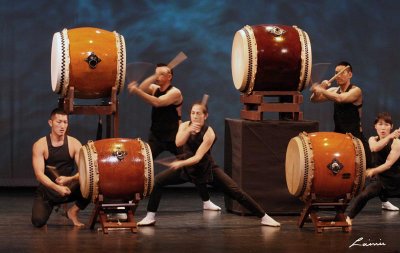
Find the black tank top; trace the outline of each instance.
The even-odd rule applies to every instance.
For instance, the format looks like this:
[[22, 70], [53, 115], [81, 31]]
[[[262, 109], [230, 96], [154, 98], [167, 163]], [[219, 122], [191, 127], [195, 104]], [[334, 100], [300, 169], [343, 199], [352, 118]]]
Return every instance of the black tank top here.
[[[361, 138], [362, 135], [360, 130], [361, 122], [359, 111], [359, 108], [362, 107], [362, 104], [357, 106], [352, 103], [340, 103], [334, 102], [334, 114], [335, 132], [340, 133], [350, 133], [356, 137]], [[353, 85], [351, 83], [345, 92], [347, 92], [351, 89]], [[337, 91], [337, 94], [341, 94], [340, 87]]]
[[[152, 107], [152, 120], [151, 131], [159, 140], [164, 141], [174, 141], [179, 127], [179, 123], [180, 117], [178, 114], [177, 107], [179, 107], [182, 103], [178, 105], [170, 105], [162, 107]], [[157, 89], [154, 94], [155, 97], [159, 97], [166, 94], [173, 86], [171, 84], [165, 91], [161, 92], [160, 89]]]
[[[49, 154], [47, 160], [45, 160], [45, 165], [52, 166], [56, 167], [56, 171], [59, 176], [71, 176], [74, 169], [74, 158], [71, 158], [69, 151], [68, 144], [68, 140], [67, 135], [65, 135], [64, 142], [62, 146], [56, 147], [52, 146], [50, 135], [47, 135], [46, 137], [48, 149]], [[55, 175], [51, 172], [49, 168], [45, 167], [45, 173], [50, 179], [55, 180]]]
[[[189, 167], [185, 167], [183, 170], [184, 172], [183, 176], [188, 180], [195, 183], [205, 183], [212, 182], [212, 169], [215, 164], [213, 159], [211, 155], [211, 146], [210, 148], [203, 157], [198, 163]], [[184, 159], [190, 158], [190, 157], [194, 156], [196, 152], [202, 143], [203, 142], [203, 138], [209, 127], [205, 125], [201, 128], [199, 133], [190, 136], [187, 141], [183, 146]]]
[[[378, 175], [379, 179], [382, 183], [383, 187], [388, 191], [389, 195], [395, 194], [394, 195], [400, 194], [400, 159], [398, 159], [392, 166], [391, 168], [383, 172]], [[391, 146], [393, 142], [393, 140], [392, 140], [381, 150], [372, 154], [375, 156], [376, 165], [378, 166], [386, 162], [386, 160], [391, 150]]]

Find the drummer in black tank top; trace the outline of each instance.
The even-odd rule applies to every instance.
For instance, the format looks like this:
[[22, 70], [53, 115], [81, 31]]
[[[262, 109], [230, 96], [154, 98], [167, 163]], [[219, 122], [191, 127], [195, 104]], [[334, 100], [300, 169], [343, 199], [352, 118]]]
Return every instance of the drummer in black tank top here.
[[400, 135], [400, 129], [396, 129], [392, 133], [393, 125], [391, 117], [388, 113], [380, 113], [375, 121], [375, 126], [378, 136], [374, 136], [369, 139], [369, 143], [375, 157], [376, 167], [367, 170], [366, 175], [368, 177], [378, 176], [377, 180], [371, 182], [354, 200], [351, 208], [350, 208], [347, 221], [351, 224], [356, 215], [362, 210], [370, 199], [379, 196], [400, 198], [400, 140], [398, 139]]
[[32, 209], [32, 224], [37, 227], [45, 226], [55, 205], [75, 201], [75, 203], [66, 213], [76, 227], [85, 225], [79, 221], [77, 216], [79, 211], [85, 208], [90, 202], [90, 200], [84, 199], [80, 193], [79, 182], [79, 173], [74, 174], [74, 163], [77, 162], [79, 152], [81, 145], [79, 141], [72, 137], [66, 135], [68, 124], [68, 117], [61, 109], [55, 109], [51, 114], [49, 122], [51, 129], [51, 133], [35, 142], [32, 151], [32, 160], [34, 172], [36, 177], [39, 182], [39, 186], [36, 192]]

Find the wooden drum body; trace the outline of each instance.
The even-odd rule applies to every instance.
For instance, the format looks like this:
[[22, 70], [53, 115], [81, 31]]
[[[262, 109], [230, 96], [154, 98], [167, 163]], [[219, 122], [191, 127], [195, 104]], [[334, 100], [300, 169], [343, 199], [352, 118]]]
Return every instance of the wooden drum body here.
[[153, 188], [154, 180], [154, 171], [151, 150], [148, 144], [138, 139], [111, 138], [97, 141], [90, 141], [81, 148], [79, 158], [80, 188], [83, 196], [95, 202], [100, 193], [105, 197], [116, 199], [126, 199], [133, 200], [138, 192], [142, 197], [149, 196]]
[[264, 25], [247, 26], [236, 32], [234, 37], [232, 49], [231, 60], [232, 74], [235, 87], [241, 92], [250, 94], [253, 91], [302, 91], [305, 85], [310, 81], [311, 75], [312, 59], [311, 44], [307, 33], [295, 26], [275, 25]]
[[329, 200], [334, 201], [345, 197], [349, 193], [351, 198], [358, 194], [364, 188], [366, 164], [364, 148], [362, 143], [358, 138], [354, 137], [350, 134], [343, 134], [331, 132], [317, 132], [315, 133], [302, 133], [298, 136], [291, 139], [288, 145], [287, 149], [285, 166], [287, 186], [290, 193], [304, 201], [309, 200], [314, 193], [317, 200]]
[[55, 33], [53, 37], [51, 57], [51, 78], [53, 91], [64, 97], [66, 96], [70, 87], [74, 87], [74, 97], [79, 98], [86, 99], [110, 97], [112, 89], [115, 86], [118, 94], [124, 85], [126, 72], [126, 51], [124, 37], [116, 32], [111, 32], [97, 28], [86, 27], [67, 30]]

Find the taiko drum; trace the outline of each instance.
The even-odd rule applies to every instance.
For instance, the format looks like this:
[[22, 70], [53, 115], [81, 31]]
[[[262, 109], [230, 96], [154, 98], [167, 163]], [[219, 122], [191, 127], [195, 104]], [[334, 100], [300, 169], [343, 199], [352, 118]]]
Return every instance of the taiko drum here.
[[134, 199], [136, 194], [140, 194], [142, 197], [149, 196], [153, 188], [154, 180], [154, 171], [151, 150], [148, 144], [138, 139], [113, 138], [94, 141], [90, 141], [80, 149], [79, 162], [80, 188], [83, 196], [95, 202], [100, 193], [105, 197], [113, 199]]
[[112, 88], [116, 88], [117, 94], [122, 89], [125, 81], [126, 69], [126, 51], [124, 37], [116, 32], [111, 32], [97, 28], [87, 27], [81, 27], [83, 28], [65, 29], [53, 35], [51, 58], [51, 74], [52, 88], [54, 92], [60, 94], [63, 98], [67, 95], [70, 87], [74, 87], [74, 95], [76, 98], [87, 99], [110, 97]]
[[244, 93], [250, 94], [254, 91], [302, 91], [305, 85], [309, 82], [311, 77], [312, 57], [311, 45], [309, 37], [306, 32], [295, 26], [264, 24], [259, 25], [246, 26], [235, 33], [233, 41], [231, 57], [231, 64], [233, 81], [236, 89]]
[[364, 148], [362, 142], [357, 138], [349, 134], [343, 134], [331, 132], [317, 132], [315, 133], [302, 133], [298, 136], [291, 139], [287, 147], [285, 167], [287, 187], [290, 193], [304, 201], [310, 200], [313, 194], [318, 200], [329, 200], [334, 201], [348, 196], [351, 198], [358, 194], [364, 187], [366, 164]]

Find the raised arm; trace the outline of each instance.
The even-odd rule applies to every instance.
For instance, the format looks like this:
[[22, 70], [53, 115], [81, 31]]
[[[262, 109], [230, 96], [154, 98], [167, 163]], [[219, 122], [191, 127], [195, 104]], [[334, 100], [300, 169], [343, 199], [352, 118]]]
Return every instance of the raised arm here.
[[385, 162], [381, 165], [375, 168], [367, 170], [366, 175], [368, 176], [366, 177], [371, 177], [375, 175], [379, 174], [391, 168], [394, 163], [399, 159], [400, 155], [400, 140], [395, 138], [391, 146], [391, 150]]
[[378, 141], [378, 136], [376, 136], [370, 137], [368, 142], [369, 144], [370, 150], [373, 152], [377, 152], [381, 150], [392, 140], [399, 137], [400, 135], [400, 131], [398, 128], [391, 133], [385, 137], [379, 140]]
[[[352, 103], [361, 102], [362, 92], [360, 88], [359, 87], [355, 87], [351, 88], [348, 92], [343, 92], [339, 94], [335, 91], [337, 90], [332, 88], [327, 90], [322, 87], [318, 86], [313, 89], [314, 94], [313, 94], [310, 99], [313, 102], [322, 102], [328, 100], [335, 102], [342, 103]], [[313, 96], [316, 94], [318, 95]]]

